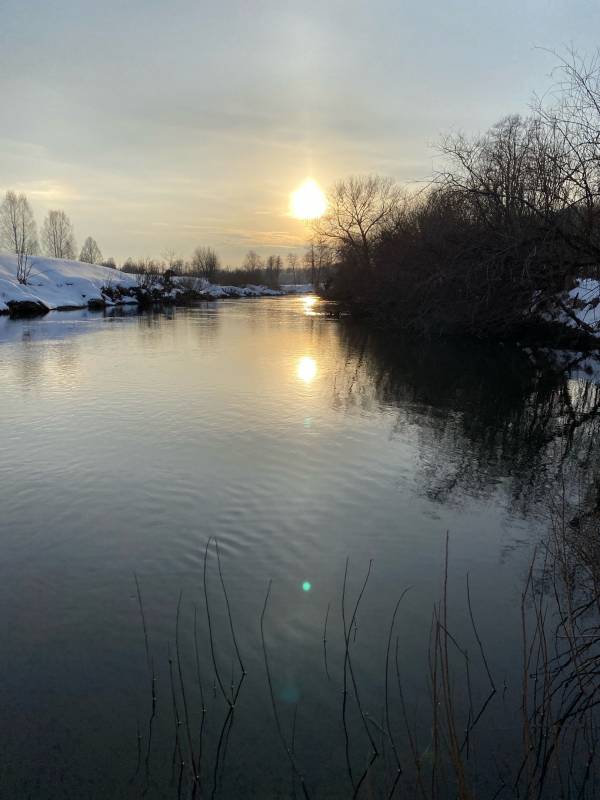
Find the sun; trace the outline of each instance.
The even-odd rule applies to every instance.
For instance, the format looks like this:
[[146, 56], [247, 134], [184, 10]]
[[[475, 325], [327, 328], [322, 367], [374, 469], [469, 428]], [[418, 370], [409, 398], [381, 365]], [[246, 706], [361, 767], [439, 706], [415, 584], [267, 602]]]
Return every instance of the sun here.
[[291, 210], [294, 217], [301, 220], [309, 220], [316, 219], [323, 215], [327, 207], [327, 201], [325, 195], [317, 183], [311, 179], [306, 179], [291, 195]]

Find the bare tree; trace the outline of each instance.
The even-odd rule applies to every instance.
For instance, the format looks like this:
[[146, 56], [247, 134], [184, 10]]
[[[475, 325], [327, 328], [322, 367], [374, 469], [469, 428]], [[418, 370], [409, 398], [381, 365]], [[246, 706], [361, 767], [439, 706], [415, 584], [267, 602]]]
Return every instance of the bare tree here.
[[288, 267], [291, 271], [292, 275], [292, 283], [296, 285], [296, 270], [298, 263], [298, 254], [291, 252], [287, 254], [287, 259]]
[[104, 260], [101, 263], [102, 266], [112, 269], [116, 269], [116, 264], [114, 258], [110, 257], [109, 257]]
[[560, 229], [564, 240], [579, 253], [583, 265], [597, 268], [600, 261], [600, 49], [590, 58], [581, 57], [575, 50], [568, 50], [565, 56], [555, 54], [559, 62], [555, 75], [557, 79], [553, 94], [555, 104], [547, 105], [538, 98], [534, 103], [534, 110], [558, 142], [563, 156], [559, 165], [559, 178], [563, 187], [563, 207], [566, 211], [559, 221], [565, 224]]
[[23, 193], [18, 195], [12, 191], [7, 191], [5, 198], [0, 207], [0, 242], [2, 246], [17, 255], [17, 278], [20, 283], [26, 284], [32, 269], [31, 256], [37, 253], [38, 246], [36, 225], [32, 210], [26, 197]]
[[194, 273], [200, 275], [210, 282], [215, 282], [220, 268], [220, 261], [216, 252], [209, 247], [197, 247], [194, 251], [191, 261], [191, 267]]
[[363, 268], [370, 270], [373, 266], [372, 243], [377, 233], [394, 218], [401, 200], [400, 190], [392, 179], [376, 176], [354, 176], [335, 184], [328, 196], [328, 209], [324, 216], [316, 220], [313, 227], [318, 236], [328, 239], [334, 246], [348, 250]]
[[274, 288], [279, 288], [282, 268], [282, 260], [280, 255], [274, 256], [272, 255], [267, 258], [267, 260], [264, 272], [264, 280], [267, 286]]
[[146, 257], [138, 259], [137, 266], [137, 280], [139, 288], [149, 291], [154, 290], [160, 282], [161, 278], [161, 270], [164, 266], [153, 258]]
[[79, 259], [82, 263], [100, 264], [103, 258], [102, 253], [95, 239], [88, 236], [85, 241], [80, 254]]
[[161, 255], [165, 263], [165, 271], [169, 274], [182, 276], [189, 268], [189, 264], [186, 264], [185, 260], [180, 256], [174, 248], [166, 248]]
[[50, 210], [47, 215], [42, 226], [41, 237], [46, 254], [51, 257], [63, 259], [75, 259], [75, 242], [73, 228], [70, 219], [63, 210]]
[[246, 254], [244, 259], [243, 268], [249, 271], [260, 270], [264, 267], [264, 263], [262, 258], [257, 252], [253, 250], [249, 250]]
[[322, 236], [314, 235], [304, 257], [305, 265], [310, 271], [310, 281], [314, 289], [318, 289], [322, 282], [324, 274], [327, 268], [331, 267], [333, 263], [333, 252], [326, 239]]
[[246, 279], [248, 283], [257, 284], [261, 284], [263, 276], [264, 262], [260, 255], [255, 250], [249, 250], [245, 256], [242, 269], [246, 274]]

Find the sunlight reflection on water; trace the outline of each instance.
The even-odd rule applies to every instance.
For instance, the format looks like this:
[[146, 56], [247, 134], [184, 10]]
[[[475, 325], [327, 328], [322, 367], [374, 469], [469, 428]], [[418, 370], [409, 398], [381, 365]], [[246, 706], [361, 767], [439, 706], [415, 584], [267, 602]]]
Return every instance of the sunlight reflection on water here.
[[317, 364], [314, 358], [308, 356], [304, 356], [299, 360], [296, 371], [298, 376], [304, 383], [309, 384], [313, 381], [317, 374], [318, 370]]

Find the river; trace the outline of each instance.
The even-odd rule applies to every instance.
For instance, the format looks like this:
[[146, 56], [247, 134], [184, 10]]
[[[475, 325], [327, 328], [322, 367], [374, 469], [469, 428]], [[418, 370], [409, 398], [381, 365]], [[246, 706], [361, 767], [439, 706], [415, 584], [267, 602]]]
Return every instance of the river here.
[[[506, 710], [519, 705], [521, 659], [520, 602], [534, 548], [548, 530], [559, 470], [568, 492], [594, 469], [588, 446], [597, 428], [597, 389], [585, 377], [543, 368], [522, 350], [480, 345], [401, 342], [334, 316], [314, 297], [291, 297], [210, 303], [198, 308], [144, 312], [57, 312], [31, 321], [0, 318], [0, 705], [3, 723], [0, 744], [0, 797], [193, 797], [192, 771], [200, 773], [197, 797], [302, 797], [300, 772], [311, 797], [350, 797], [370, 758], [369, 728], [380, 753], [364, 779], [364, 788], [387, 797], [394, 768], [385, 715], [385, 668], [388, 637], [404, 678], [409, 718], [428, 735], [428, 642], [434, 603], [441, 597], [448, 540], [448, 611], [454, 635], [474, 644], [466, 593], [467, 574], [474, 618]], [[403, 738], [394, 666], [391, 727]], [[474, 655], [473, 689], [485, 698], [485, 675]], [[388, 634], [395, 604], [406, 589], [392, 632]], [[368, 581], [355, 616], [354, 607], [371, 563]], [[353, 674], [345, 667], [347, 638]], [[349, 694], [344, 730], [344, 684]], [[344, 595], [347, 636], [340, 611]], [[237, 697], [233, 713], [224, 698]]]

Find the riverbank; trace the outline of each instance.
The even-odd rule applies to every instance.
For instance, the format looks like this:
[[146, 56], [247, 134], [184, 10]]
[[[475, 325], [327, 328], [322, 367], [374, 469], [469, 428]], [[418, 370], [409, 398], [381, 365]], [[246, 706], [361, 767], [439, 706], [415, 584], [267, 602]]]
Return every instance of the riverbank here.
[[[341, 312], [390, 333], [418, 338], [436, 338], [490, 341], [505, 344], [522, 344], [530, 347], [589, 351], [600, 349], [600, 280], [583, 278], [574, 281], [570, 289], [548, 296], [542, 296], [541, 291], [533, 295], [528, 307], [519, 320], [512, 320], [503, 327], [499, 323], [493, 331], [478, 328], [474, 323], [470, 326], [444, 326], [438, 321], [428, 320], [427, 299], [414, 297], [410, 303], [396, 288], [389, 288], [387, 294], [376, 281], [364, 284], [360, 290], [344, 284], [342, 270], [321, 294], [322, 298], [335, 303]], [[437, 317], [451, 316], [451, 304], [446, 302], [447, 312], [437, 309]], [[420, 319], [419, 325], [414, 325], [417, 315]]]
[[253, 285], [242, 287], [211, 284], [202, 278], [161, 275], [131, 275], [115, 269], [73, 261], [38, 257], [31, 258], [31, 269], [25, 285], [17, 281], [17, 257], [12, 255], [0, 255], [0, 313], [13, 316], [40, 315], [56, 310], [69, 310], [85, 308], [98, 309], [118, 305], [190, 304], [196, 302], [229, 298], [268, 297], [307, 292], [313, 288], [308, 285], [296, 286], [284, 286], [279, 289]]

